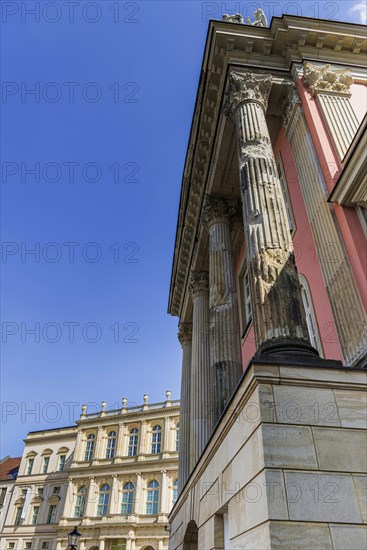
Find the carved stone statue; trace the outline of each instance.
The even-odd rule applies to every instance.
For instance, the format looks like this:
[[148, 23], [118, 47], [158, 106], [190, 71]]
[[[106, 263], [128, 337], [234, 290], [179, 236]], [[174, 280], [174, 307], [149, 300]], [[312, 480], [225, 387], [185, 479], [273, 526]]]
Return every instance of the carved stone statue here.
[[254, 13], [254, 19], [253, 23], [249, 17], [246, 18], [246, 24], [244, 18], [241, 14], [237, 13], [233, 15], [223, 14], [223, 21], [228, 22], [240, 24], [244, 24], [249, 25], [261, 27], [267, 27], [268, 25], [266, 17], [264, 11], [259, 7]]
[[244, 19], [242, 15], [237, 13], [233, 15], [224, 14], [223, 17], [223, 21], [228, 22], [240, 24], [244, 24]]

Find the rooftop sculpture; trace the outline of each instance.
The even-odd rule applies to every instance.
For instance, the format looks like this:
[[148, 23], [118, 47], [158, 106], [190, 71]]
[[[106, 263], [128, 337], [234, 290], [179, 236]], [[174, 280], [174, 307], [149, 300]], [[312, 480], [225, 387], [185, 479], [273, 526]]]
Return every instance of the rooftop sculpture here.
[[233, 15], [223, 14], [223, 21], [228, 22], [239, 24], [243, 24], [261, 27], [267, 27], [268, 25], [266, 17], [264, 11], [259, 7], [254, 13], [254, 19], [253, 23], [249, 17], [247, 17], [245, 22], [244, 18], [241, 14], [237, 13]]

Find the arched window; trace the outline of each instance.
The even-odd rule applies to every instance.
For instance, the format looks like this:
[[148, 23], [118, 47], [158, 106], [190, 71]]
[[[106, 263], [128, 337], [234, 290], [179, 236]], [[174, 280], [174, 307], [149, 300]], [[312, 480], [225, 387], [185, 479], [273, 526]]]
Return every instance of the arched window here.
[[108, 514], [110, 495], [110, 486], [111, 485], [105, 484], [100, 487], [99, 495], [99, 499], [97, 511], [97, 516], [105, 516]]
[[306, 316], [306, 321], [311, 344], [318, 350], [322, 357], [322, 349], [320, 340], [318, 330], [316, 319], [313, 308], [311, 296], [309, 288], [307, 281], [304, 276], [300, 275], [299, 277], [301, 286], [301, 293]]
[[95, 444], [95, 435], [93, 434], [89, 434], [87, 438], [87, 441], [85, 455], [85, 461], [89, 461], [93, 459]]
[[137, 455], [138, 445], [138, 429], [133, 427], [130, 431], [129, 441], [128, 452], [128, 456], [135, 456]]
[[132, 514], [133, 510], [134, 494], [134, 484], [131, 482], [127, 482], [129, 483], [124, 484], [123, 489], [122, 504], [121, 513], [126, 515], [131, 514]]
[[179, 431], [180, 427], [179, 426], [179, 422], [176, 426], [175, 448], [175, 449], [178, 453], [179, 449]]
[[79, 518], [83, 517], [85, 512], [85, 508], [87, 495], [87, 487], [85, 486], [81, 486], [78, 490], [77, 494], [77, 498], [75, 508], [74, 517]]
[[178, 479], [176, 479], [173, 484], [173, 493], [172, 504], [174, 505], [177, 500], [178, 496]]
[[155, 480], [153, 480], [148, 483], [147, 499], [146, 506], [146, 514], [158, 514], [159, 496], [159, 483]]
[[154, 454], [160, 453], [161, 449], [161, 435], [162, 433], [161, 428], [158, 424], [153, 427], [152, 434], [152, 448], [151, 452]]
[[116, 440], [116, 433], [115, 431], [111, 431], [108, 435], [107, 445], [106, 452], [106, 458], [114, 458], [115, 454]]

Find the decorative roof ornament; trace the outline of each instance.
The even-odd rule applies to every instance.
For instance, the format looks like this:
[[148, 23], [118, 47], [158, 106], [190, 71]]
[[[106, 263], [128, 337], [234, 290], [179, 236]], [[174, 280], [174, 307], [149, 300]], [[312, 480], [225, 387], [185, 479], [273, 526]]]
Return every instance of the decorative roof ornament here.
[[249, 17], [247, 17], [245, 22], [244, 18], [241, 14], [237, 13], [233, 15], [223, 14], [223, 21], [233, 23], [240, 24], [244, 24], [253, 26], [264, 27], [268, 27], [268, 23], [264, 11], [259, 7], [254, 13], [254, 19], [253, 23]]
[[350, 87], [353, 82], [353, 80], [350, 69], [332, 69], [330, 65], [328, 64], [321, 67], [313, 65], [306, 61], [304, 64], [304, 82], [309, 88], [313, 96], [318, 92], [344, 93], [349, 95], [350, 91]]

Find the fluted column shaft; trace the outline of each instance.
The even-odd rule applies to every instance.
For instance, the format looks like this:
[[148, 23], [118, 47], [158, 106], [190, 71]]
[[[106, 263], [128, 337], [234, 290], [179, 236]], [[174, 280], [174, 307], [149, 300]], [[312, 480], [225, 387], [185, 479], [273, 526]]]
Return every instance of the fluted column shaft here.
[[212, 401], [213, 397], [212, 384], [212, 378], [210, 370], [209, 345], [209, 301], [208, 274], [205, 272], [193, 272], [191, 276], [189, 287], [189, 291], [192, 297], [193, 303], [193, 321], [191, 371], [190, 404], [190, 473], [196, 464], [200, 455], [208, 440], [211, 430], [213, 424], [212, 419]]
[[230, 398], [242, 374], [241, 348], [239, 322], [239, 317], [233, 255], [232, 250], [230, 222], [232, 217], [236, 214], [238, 206], [237, 201], [225, 199], [222, 197], [206, 195], [202, 215], [202, 220], [209, 232], [209, 306], [210, 330], [210, 363], [214, 384], [214, 394], [213, 403], [214, 423], [218, 420]]
[[295, 265], [294, 254], [287, 216], [265, 115], [272, 82], [271, 75], [251, 73], [238, 74], [230, 72], [227, 96], [226, 113], [232, 115], [236, 124], [240, 170], [246, 253], [250, 279], [251, 297], [256, 342], [259, 354], [277, 353], [318, 354], [310, 344], [297, 271]]
[[180, 407], [179, 449], [179, 489], [180, 491], [188, 479], [190, 472], [190, 396], [191, 374], [192, 335], [192, 324], [186, 323], [180, 323], [178, 337], [182, 347], [182, 367], [181, 384]]

